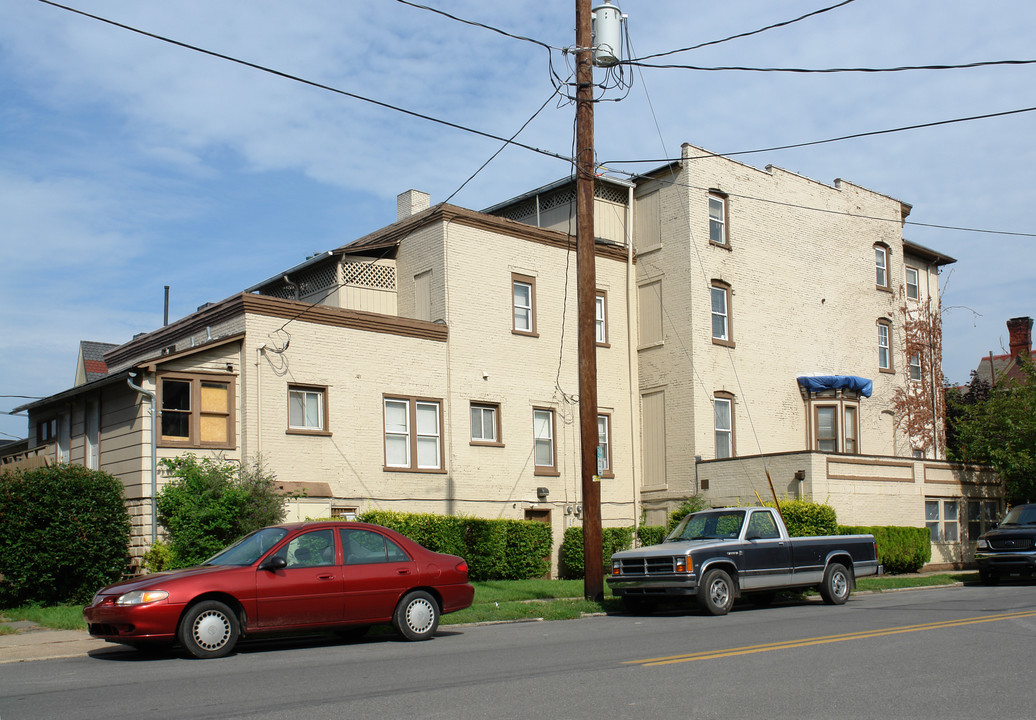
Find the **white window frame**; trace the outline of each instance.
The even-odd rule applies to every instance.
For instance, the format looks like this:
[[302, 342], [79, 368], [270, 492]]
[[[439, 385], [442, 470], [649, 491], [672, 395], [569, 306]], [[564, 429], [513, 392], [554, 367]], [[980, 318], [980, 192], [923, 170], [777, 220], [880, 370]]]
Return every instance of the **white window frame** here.
[[[708, 197], [709, 231], [709, 240], [711, 244], [725, 247], [729, 247], [729, 240], [727, 218], [727, 199], [724, 197], [715, 193], [710, 193]], [[719, 240], [715, 239], [718, 235]]]
[[961, 500], [956, 498], [945, 498], [925, 497], [925, 516], [926, 525], [931, 532], [931, 542], [936, 543], [956, 543], [960, 541], [960, 512]]
[[[919, 269], [907, 265], [905, 269], [906, 287], [906, 297], [911, 300], [920, 300]], [[911, 274], [913, 277], [913, 282], [911, 282]]]
[[[552, 408], [538, 407], [533, 409], [534, 465], [534, 474], [545, 475], [557, 475], [557, 459], [555, 443], [555, 412]], [[541, 464], [540, 448], [545, 448], [549, 454], [550, 464]]]
[[875, 255], [876, 287], [880, 289], [887, 289], [889, 276], [888, 271], [888, 249], [881, 245], [874, 245]]
[[611, 415], [602, 413], [597, 416], [598, 424], [598, 446], [601, 452], [601, 458], [603, 462], [598, 463], [598, 474], [602, 477], [614, 477], [612, 465], [611, 430]]
[[[512, 333], [522, 335], [536, 336], [537, 332], [536, 313], [536, 285], [534, 277], [512, 273]], [[519, 289], [523, 289], [528, 298], [519, 298]]]
[[912, 353], [908, 359], [909, 365], [909, 376], [911, 381], [918, 382], [922, 380], [922, 366], [920, 353]]
[[[432, 399], [386, 396], [383, 401], [385, 447], [385, 469], [395, 471], [432, 472], [444, 472], [442, 460], [442, 407], [440, 399]], [[390, 415], [397, 415], [403, 410], [403, 423], [389, 426]], [[430, 446], [434, 451], [433, 462], [421, 461], [426, 458]], [[404, 458], [397, 457], [401, 448], [405, 448]], [[429, 417], [433, 422], [433, 428], [427, 425]]]
[[[288, 431], [317, 432], [327, 431], [326, 398], [326, 388], [301, 385], [288, 385]], [[302, 413], [301, 424], [293, 421], [293, 399], [302, 399], [301, 409]], [[310, 402], [312, 398], [316, 398], [316, 412], [317, 420], [316, 424], [310, 423]]]
[[[710, 286], [710, 331], [713, 343], [734, 348], [732, 314], [732, 287], [723, 281], [713, 280]], [[721, 323], [721, 334], [717, 334], [717, 322]], [[717, 299], [722, 299], [722, 307], [717, 307]]]
[[608, 346], [607, 316], [607, 300], [606, 293], [602, 291], [598, 291], [595, 297], [595, 330], [596, 344], [600, 346]]
[[[715, 459], [725, 459], [734, 457], [734, 438], [733, 434], [734, 418], [733, 412], [734, 408], [733, 400], [728, 397], [714, 397], [714, 431]], [[726, 417], [721, 419], [720, 408], [726, 407]], [[725, 453], [721, 452], [721, 443], [726, 443], [722, 449]], [[721, 424], [724, 419], [726, 423], [726, 427]]]
[[892, 371], [891, 354], [891, 325], [886, 322], [877, 322], [878, 336], [878, 340], [877, 344], [878, 350], [878, 364], [879, 370], [886, 371]]
[[[499, 425], [500, 407], [498, 403], [479, 402], [471, 401], [469, 414], [470, 422], [470, 443], [474, 445], [492, 445], [497, 446], [501, 445]], [[492, 435], [487, 436], [487, 428]]]

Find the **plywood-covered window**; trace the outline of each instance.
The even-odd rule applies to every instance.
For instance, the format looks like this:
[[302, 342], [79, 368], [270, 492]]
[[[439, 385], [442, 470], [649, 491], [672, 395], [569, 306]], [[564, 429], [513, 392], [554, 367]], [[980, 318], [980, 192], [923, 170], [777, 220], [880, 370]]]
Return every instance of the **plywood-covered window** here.
[[167, 447], [205, 447], [231, 449], [235, 446], [234, 427], [234, 378], [228, 376], [179, 373], [167, 373], [158, 375], [158, 400], [161, 410], [159, 445]]

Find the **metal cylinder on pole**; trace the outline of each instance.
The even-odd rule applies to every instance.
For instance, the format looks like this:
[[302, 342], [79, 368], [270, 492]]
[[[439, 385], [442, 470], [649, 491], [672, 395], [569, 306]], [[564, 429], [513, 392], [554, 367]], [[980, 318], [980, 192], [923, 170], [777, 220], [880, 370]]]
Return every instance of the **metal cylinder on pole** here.
[[594, 227], [594, 199], [595, 165], [593, 105], [593, 49], [591, 0], [576, 0], [576, 203], [577, 309], [581, 480], [583, 513], [584, 595], [589, 600], [603, 600], [603, 576], [600, 486], [597, 476], [598, 419], [595, 317], [596, 287]]

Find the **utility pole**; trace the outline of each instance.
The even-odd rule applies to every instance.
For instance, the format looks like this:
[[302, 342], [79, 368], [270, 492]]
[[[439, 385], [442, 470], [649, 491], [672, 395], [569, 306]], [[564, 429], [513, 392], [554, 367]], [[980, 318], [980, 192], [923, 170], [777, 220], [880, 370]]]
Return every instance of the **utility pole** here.
[[595, 162], [593, 104], [593, 66], [591, 0], [576, 0], [576, 205], [577, 305], [579, 398], [584, 564], [584, 595], [588, 600], [603, 600], [603, 583], [600, 484], [597, 478], [597, 449], [599, 442], [597, 411], [597, 380], [595, 316], [596, 292], [594, 211]]

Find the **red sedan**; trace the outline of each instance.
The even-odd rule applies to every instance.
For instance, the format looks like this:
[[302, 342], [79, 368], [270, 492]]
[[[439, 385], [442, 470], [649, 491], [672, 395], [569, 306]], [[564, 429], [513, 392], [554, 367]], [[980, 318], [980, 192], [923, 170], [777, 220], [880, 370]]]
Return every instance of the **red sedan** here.
[[252, 533], [200, 566], [134, 578], [102, 588], [83, 612], [91, 635], [108, 641], [137, 646], [178, 642], [196, 658], [216, 658], [229, 654], [240, 637], [270, 632], [333, 629], [354, 636], [364, 633], [372, 624], [391, 623], [406, 640], [426, 640], [436, 632], [440, 615], [470, 607], [475, 589], [468, 582], [466, 561], [460, 557], [433, 552], [394, 531], [380, 526], [353, 522], [309, 522], [268, 527]]

